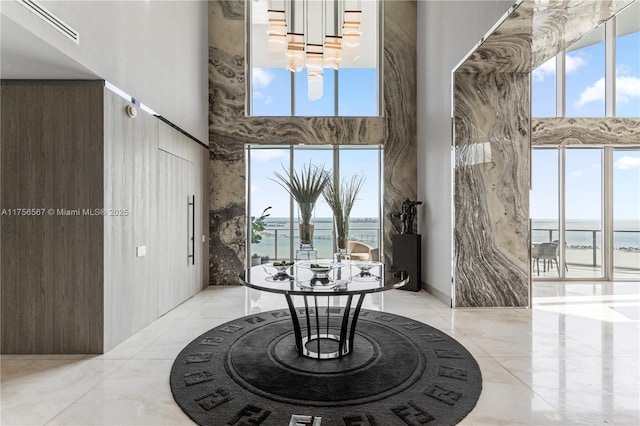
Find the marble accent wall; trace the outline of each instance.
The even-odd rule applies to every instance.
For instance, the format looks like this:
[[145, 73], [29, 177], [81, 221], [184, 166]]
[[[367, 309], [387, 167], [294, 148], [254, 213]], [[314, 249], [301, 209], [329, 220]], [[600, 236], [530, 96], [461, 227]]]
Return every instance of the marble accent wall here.
[[456, 307], [526, 307], [529, 303], [529, 148], [529, 73], [455, 73], [455, 150], [454, 233], [455, 259], [454, 282], [455, 286], [454, 303]]
[[[573, 0], [519, 0], [485, 38], [468, 54], [454, 71], [455, 157], [454, 186], [454, 306], [528, 306], [530, 302], [530, 263], [529, 204], [531, 130], [530, 125], [530, 71], [579, 39], [634, 0], [609, 0], [595, 1]], [[589, 121], [566, 121], [559, 122], [538, 122], [534, 131], [536, 143], [558, 143], [560, 139], [591, 141], [600, 136], [613, 141], [615, 132], [634, 133], [636, 128], [621, 130], [628, 123], [601, 120], [593, 133], [588, 134]]]
[[384, 148], [384, 249], [387, 262], [391, 251], [391, 235], [397, 231], [389, 214], [398, 210], [405, 197], [415, 199], [417, 190], [416, 95], [416, 1], [393, 1], [393, 7], [384, 7], [384, 117], [246, 117], [245, 112], [245, 4], [243, 0], [230, 1], [218, 0], [209, 2], [209, 59], [210, 137], [210, 284], [237, 284], [237, 275], [245, 266], [246, 232], [245, 199], [246, 189], [244, 151], [245, 144], [342, 144], [382, 144]]
[[640, 145], [640, 118], [542, 118], [532, 120], [532, 145], [536, 146], [549, 145], [558, 145], [562, 146], [573, 145]]

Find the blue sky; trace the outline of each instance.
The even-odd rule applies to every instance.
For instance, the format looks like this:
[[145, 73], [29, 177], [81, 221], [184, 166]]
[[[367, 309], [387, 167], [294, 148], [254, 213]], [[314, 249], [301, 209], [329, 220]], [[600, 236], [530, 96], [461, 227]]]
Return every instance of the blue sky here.
[[[289, 195], [278, 183], [272, 181], [274, 170], [283, 173], [283, 165], [288, 168], [289, 160], [289, 149], [256, 149], [251, 151], [251, 209], [252, 215], [259, 215], [265, 207], [272, 206], [272, 217], [289, 217]], [[348, 149], [340, 150], [340, 169], [342, 177], [349, 178], [355, 174], [361, 174], [366, 178], [352, 211], [352, 217], [378, 217], [378, 151], [376, 147], [372, 149]], [[333, 163], [333, 149], [294, 149], [294, 165], [296, 169], [301, 168], [303, 164], [307, 166], [311, 163], [315, 165], [323, 166], [327, 170], [331, 170]], [[316, 217], [332, 217], [332, 211], [320, 196], [316, 209]]]
[[[603, 42], [569, 52], [565, 57], [566, 79], [566, 117], [603, 117], [605, 113], [605, 47]], [[566, 200], [566, 219], [601, 220], [602, 151], [597, 149], [567, 149], [565, 166]], [[616, 117], [640, 117], [640, 31], [616, 38]], [[614, 173], [614, 218], [640, 221], [640, 150], [614, 151], [613, 165]], [[557, 150], [535, 150], [533, 156], [533, 190], [531, 194], [531, 217], [535, 219], [549, 219], [558, 217], [558, 165]], [[555, 58], [536, 69], [532, 75], [532, 110], [534, 117], [552, 117], [556, 115], [555, 104]]]
[[[377, 70], [370, 68], [341, 68], [338, 72], [338, 116], [377, 116]], [[261, 116], [291, 116], [291, 73], [284, 68], [253, 68], [252, 73], [252, 115]], [[313, 101], [308, 99], [307, 73], [305, 68], [301, 71], [294, 73], [296, 116], [334, 116], [335, 90], [335, 70], [325, 68], [323, 75], [323, 97]]]

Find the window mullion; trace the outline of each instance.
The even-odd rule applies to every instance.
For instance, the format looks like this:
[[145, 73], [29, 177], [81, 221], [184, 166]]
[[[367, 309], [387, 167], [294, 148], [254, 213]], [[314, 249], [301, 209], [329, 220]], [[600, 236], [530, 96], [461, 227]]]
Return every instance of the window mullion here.
[[556, 56], [556, 117], [564, 117], [565, 115], [566, 96], [565, 91], [565, 57], [566, 53], [564, 51], [557, 55]]
[[615, 109], [616, 105], [615, 94], [616, 83], [615, 79], [616, 53], [615, 45], [616, 35], [616, 18], [614, 17], [605, 23], [605, 117], [614, 117], [616, 114]]

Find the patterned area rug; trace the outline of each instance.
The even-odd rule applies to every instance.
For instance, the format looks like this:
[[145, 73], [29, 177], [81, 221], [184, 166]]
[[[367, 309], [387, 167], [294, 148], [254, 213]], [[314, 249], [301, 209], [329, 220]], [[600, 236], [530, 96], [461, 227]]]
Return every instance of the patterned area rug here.
[[[185, 413], [199, 425], [275, 425], [280, 426], [304, 424], [315, 425], [380, 426], [403, 425], [453, 425], [462, 420], [475, 406], [482, 388], [481, 374], [477, 363], [468, 351], [454, 339], [434, 328], [408, 318], [392, 314], [367, 310], [361, 310], [352, 353], [340, 359], [330, 360], [317, 360], [299, 356], [296, 350], [289, 310], [277, 310], [243, 317], [214, 328], [194, 340], [181, 351], [172, 367], [170, 382], [174, 398]], [[342, 317], [342, 309], [329, 307], [330, 322]], [[326, 315], [326, 307], [319, 313]]]

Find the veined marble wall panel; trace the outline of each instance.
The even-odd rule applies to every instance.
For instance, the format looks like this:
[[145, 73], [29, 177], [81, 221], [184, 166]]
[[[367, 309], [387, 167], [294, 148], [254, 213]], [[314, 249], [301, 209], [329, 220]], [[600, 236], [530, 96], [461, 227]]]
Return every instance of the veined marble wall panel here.
[[530, 94], [528, 73], [499, 73], [477, 74], [455, 73], [455, 176], [454, 204], [455, 271], [455, 307], [525, 307], [529, 305], [529, 284], [530, 280], [529, 241], [529, 104]]
[[234, 284], [245, 263], [246, 218], [245, 213], [245, 173], [244, 150], [245, 144], [341, 144], [384, 144], [384, 194], [385, 224], [384, 247], [387, 261], [391, 252], [391, 235], [397, 231], [388, 214], [399, 210], [402, 201], [407, 197], [415, 199], [417, 190], [416, 101], [416, 1], [393, 1], [392, 7], [385, 7], [384, 28], [384, 117], [246, 117], [245, 112], [245, 2], [217, 0], [209, 2], [210, 159], [210, 284]]
[[467, 73], [492, 72], [510, 73], [517, 72], [528, 72], [531, 68], [531, 44], [532, 28], [534, 20], [533, 3], [529, 1], [523, 1], [517, 7], [513, 7], [505, 14], [504, 19], [491, 34], [485, 37], [480, 43], [460, 65], [455, 71]]
[[456, 69], [460, 72], [527, 72], [534, 69], [581, 38], [600, 24], [635, 0], [551, 0], [542, 2], [538, 0], [519, 0], [505, 15], [503, 19], [487, 36], [483, 38], [472, 52]]
[[630, 145], [640, 145], [640, 118], [544, 118], [532, 120], [532, 145]]
[[531, 71], [549, 59], [579, 40], [589, 32], [635, 0], [551, 0], [547, 3], [539, 0], [524, 0], [529, 3], [534, 2], [534, 17]]

